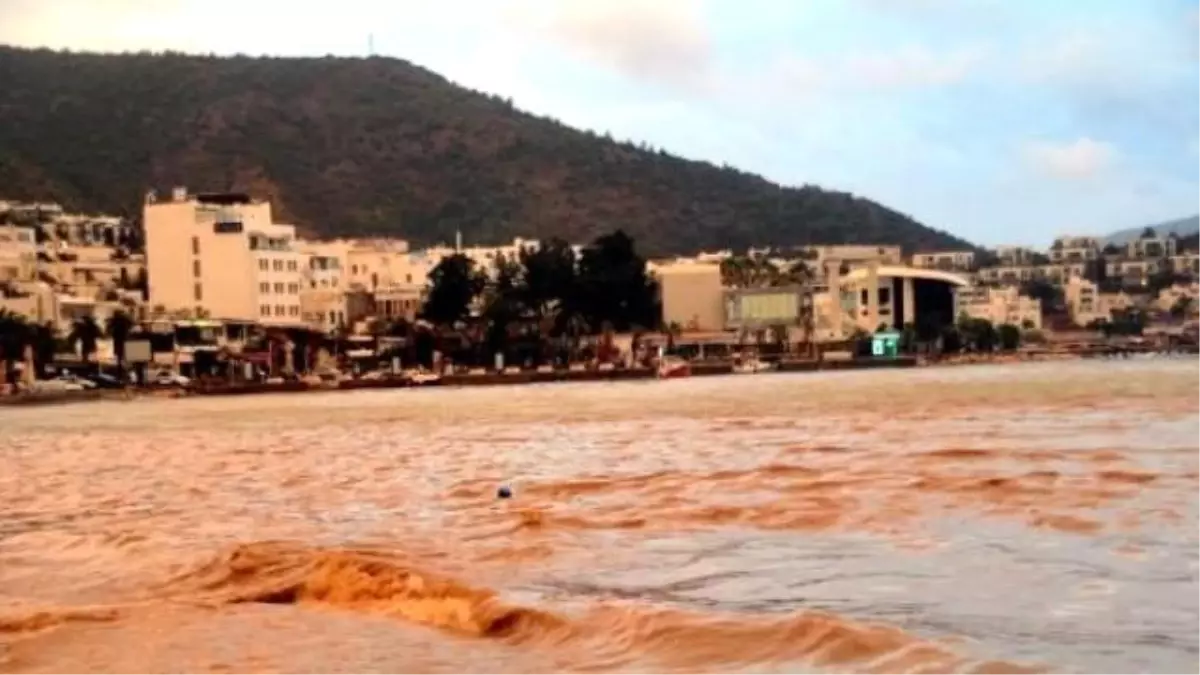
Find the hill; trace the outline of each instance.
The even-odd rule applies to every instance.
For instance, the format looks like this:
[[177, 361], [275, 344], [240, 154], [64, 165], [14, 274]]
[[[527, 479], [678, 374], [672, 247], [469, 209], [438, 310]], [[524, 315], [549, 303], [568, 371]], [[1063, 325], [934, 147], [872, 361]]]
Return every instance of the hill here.
[[[1173, 233], [1182, 238], [1200, 232], [1200, 215], [1187, 217], [1147, 226], [1152, 227], [1159, 236], [1166, 236]], [[1105, 239], [1105, 244], [1123, 245], [1137, 238], [1148, 227], [1142, 226], [1110, 233]]]
[[509, 101], [462, 88], [431, 72], [397, 59], [203, 57], [177, 54], [86, 54], [0, 47], [0, 194], [11, 198], [58, 200], [68, 207], [136, 215], [146, 189], [186, 185], [194, 191], [234, 189], [271, 197], [281, 222], [293, 222], [309, 235], [393, 235], [424, 244], [452, 240], [456, 228], [472, 243], [497, 242], [521, 235], [583, 241], [620, 226], [648, 253], [663, 254], [708, 248], [813, 243], [895, 243], [908, 249], [963, 248], [970, 244], [866, 199], [810, 186], [786, 190], [757, 176], [580, 131], [516, 110]]

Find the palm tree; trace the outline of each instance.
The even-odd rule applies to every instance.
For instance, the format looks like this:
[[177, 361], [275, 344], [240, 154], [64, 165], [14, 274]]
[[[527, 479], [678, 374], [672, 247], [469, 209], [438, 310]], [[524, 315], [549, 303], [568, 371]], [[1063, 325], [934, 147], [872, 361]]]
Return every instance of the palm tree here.
[[134, 325], [133, 319], [122, 310], [116, 310], [109, 318], [106, 325], [107, 336], [112, 340], [114, 353], [119, 371], [124, 372], [125, 363], [126, 345], [130, 333]]
[[798, 309], [797, 324], [802, 328], [806, 354], [811, 357], [813, 353], [814, 313], [812, 285], [814, 274], [805, 260], [799, 259], [791, 262], [783, 277], [785, 284], [799, 286], [801, 295]]
[[30, 343], [31, 337], [30, 327], [23, 316], [0, 308], [0, 376], [3, 376], [0, 382], [10, 382], [17, 363], [21, 362], [24, 357], [25, 346]]
[[89, 363], [97, 350], [97, 342], [102, 332], [94, 317], [88, 315], [80, 318], [75, 321], [69, 338], [78, 348], [81, 358], [85, 363]]
[[32, 328], [32, 341], [36, 368], [36, 372], [40, 377], [46, 374], [48, 366], [53, 364], [57, 347], [54, 325], [48, 321]]

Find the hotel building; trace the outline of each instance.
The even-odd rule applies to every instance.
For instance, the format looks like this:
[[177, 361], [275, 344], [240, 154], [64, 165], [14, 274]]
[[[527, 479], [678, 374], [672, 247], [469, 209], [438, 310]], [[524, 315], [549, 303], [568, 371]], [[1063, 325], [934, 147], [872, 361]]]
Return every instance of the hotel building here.
[[143, 208], [150, 307], [217, 319], [280, 326], [302, 324], [300, 296], [306, 259], [295, 248], [295, 227], [273, 222], [270, 204], [242, 194], [188, 194], [184, 188], [174, 189], [169, 200], [160, 200], [150, 193]]

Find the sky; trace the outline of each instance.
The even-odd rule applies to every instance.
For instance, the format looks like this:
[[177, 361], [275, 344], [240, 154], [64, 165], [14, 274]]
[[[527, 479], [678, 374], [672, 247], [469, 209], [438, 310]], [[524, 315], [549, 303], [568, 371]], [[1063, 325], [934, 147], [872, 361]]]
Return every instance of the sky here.
[[404, 58], [469, 87], [509, 97], [520, 108], [577, 126], [663, 148], [675, 154], [738, 167], [788, 185], [812, 184], [862, 195], [977, 243], [1047, 245], [1059, 233], [1096, 234], [1195, 214], [1200, 208], [1200, 0], [549, 0], [340, 0], [336, 2], [256, 0], [0, 0], [0, 43], [100, 51], [165, 50], [223, 54], [363, 56], [368, 53]]

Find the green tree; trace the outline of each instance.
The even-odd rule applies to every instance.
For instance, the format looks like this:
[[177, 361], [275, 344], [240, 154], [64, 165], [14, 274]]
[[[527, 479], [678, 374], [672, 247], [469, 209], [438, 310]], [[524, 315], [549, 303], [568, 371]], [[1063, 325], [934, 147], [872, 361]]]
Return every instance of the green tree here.
[[1064, 294], [1061, 287], [1043, 279], [1035, 279], [1022, 284], [1020, 288], [1021, 294], [1041, 301], [1043, 314], [1061, 310], [1065, 304]]
[[78, 349], [82, 360], [86, 363], [90, 363], [97, 350], [97, 342], [103, 333], [92, 315], [86, 315], [76, 320], [73, 324], [69, 339]]
[[129, 336], [136, 322], [123, 310], [116, 310], [109, 318], [106, 325], [106, 333], [112, 341], [114, 353], [118, 369], [123, 373], [125, 368], [126, 346]]
[[436, 325], [448, 326], [463, 320], [469, 316], [471, 304], [482, 291], [487, 282], [485, 276], [476, 270], [474, 262], [463, 254], [455, 254], [442, 259], [429, 274], [430, 284], [427, 297], [421, 312], [422, 318]]
[[958, 332], [961, 337], [963, 346], [977, 352], [990, 352], [994, 350], [998, 341], [998, 336], [994, 325], [985, 319], [962, 316], [959, 320], [957, 326]]
[[579, 260], [578, 285], [581, 311], [592, 331], [596, 332], [606, 322], [611, 323], [616, 331], [626, 332], [635, 326], [656, 327], [660, 321], [657, 283], [647, 274], [644, 259], [637, 254], [633, 240], [621, 230], [601, 236], [583, 250]]
[[1000, 348], [1005, 351], [1014, 351], [1019, 347], [1021, 339], [1021, 330], [1016, 326], [1009, 323], [1004, 323], [997, 330], [997, 335]]
[[16, 371], [16, 366], [23, 360], [25, 347], [30, 343], [31, 337], [30, 327], [23, 316], [4, 309], [0, 309], [0, 369], [3, 373], [5, 382], [12, 382]]
[[49, 368], [54, 362], [57, 349], [57, 341], [55, 331], [52, 323], [46, 322], [33, 327], [32, 336], [34, 350], [35, 366], [40, 377], [45, 377]]
[[521, 318], [522, 312], [521, 296], [523, 289], [519, 286], [521, 267], [516, 263], [501, 256], [495, 261], [496, 269], [495, 277], [488, 281], [484, 289], [481, 315], [486, 325], [486, 356], [507, 352], [512, 324]]
[[552, 317], [556, 317], [557, 328], [561, 331], [570, 315], [578, 310], [578, 297], [577, 259], [574, 251], [568, 243], [560, 239], [550, 239], [539, 247], [521, 251], [519, 258], [519, 293], [522, 304], [540, 321]]

